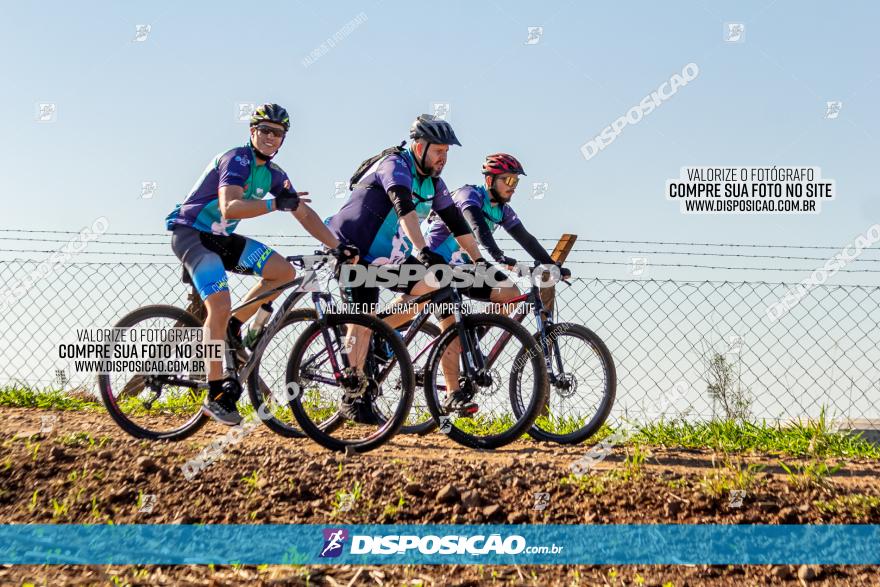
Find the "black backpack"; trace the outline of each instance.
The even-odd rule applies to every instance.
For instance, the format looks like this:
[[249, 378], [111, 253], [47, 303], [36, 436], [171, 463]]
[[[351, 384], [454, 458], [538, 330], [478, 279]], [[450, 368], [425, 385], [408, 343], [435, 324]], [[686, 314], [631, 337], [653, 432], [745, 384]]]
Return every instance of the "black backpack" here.
[[369, 168], [373, 166], [378, 161], [390, 155], [399, 154], [403, 152], [406, 141], [402, 141], [399, 145], [390, 147], [383, 150], [382, 152], [367, 159], [362, 162], [350, 179], [349, 186], [349, 190], [354, 190], [360, 180]]

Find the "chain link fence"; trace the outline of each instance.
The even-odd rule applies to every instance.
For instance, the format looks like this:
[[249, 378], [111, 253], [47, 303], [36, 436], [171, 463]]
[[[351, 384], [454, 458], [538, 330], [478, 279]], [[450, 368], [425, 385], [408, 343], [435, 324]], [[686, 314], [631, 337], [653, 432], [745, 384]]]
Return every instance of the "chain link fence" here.
[[[665, 395], [674, 389], [684, 397], [675, 408], [676, 416], [694, 421], [733, 417], [772, 422], [818, 417], [824, 411], [827, 418], [838, 421], [880, 418], [880, 286], [818, 286], [777, 321], [769, 320], [766, 308], [784, 297], [790, 284], [761, 282], [592, 279], [574, 279], [571, 285], [557, 289], [556, 320], [583, 323], [603, 339], [614, 356], [618, 377], [617, 399], [611, 417], [648, 421], [662, 414]], [[76, 328], [110, 327], [123, 315], [145, 304], [189, 305], [189, 287], [181, 283], [178, 263], [82, 262], [55, 265], [47, 276], [37, 260], [0, 261], [0, 282], [9, 287], [29, 276], [26, 288], [11, 289], [4, 298], [0, 332], [0, 386], [96, 391], [94, 376], [74, 373], [72, 361], [58, 360], [57, 345], [75, 340]], [[252, 277], [230, 276], [233, 300], [240, 299], [254, 282]]]

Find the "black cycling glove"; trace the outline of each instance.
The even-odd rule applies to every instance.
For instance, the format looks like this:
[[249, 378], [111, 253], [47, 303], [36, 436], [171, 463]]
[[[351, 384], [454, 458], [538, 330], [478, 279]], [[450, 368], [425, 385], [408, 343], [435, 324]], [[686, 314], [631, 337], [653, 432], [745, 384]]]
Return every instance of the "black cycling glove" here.
[[344, 244], [340, 244], [336, 249], [335, 258], [340, 262], [346, 262], [351, 260], [355, 257], [359, 255], [359, 250], [356, 246], [352, 245]]
[[279, 211], [296, 211], [300, 202], [300, 196], [295, 192], [285, 190], [277, 195], [276, 196], [274, 202], [274, 208]]
[[417, 259], [420, 263], [429, 268], [434, 265], [444, 265], [448, 263], [441, 255], [427, 248], [423, 248], [418, 253]]

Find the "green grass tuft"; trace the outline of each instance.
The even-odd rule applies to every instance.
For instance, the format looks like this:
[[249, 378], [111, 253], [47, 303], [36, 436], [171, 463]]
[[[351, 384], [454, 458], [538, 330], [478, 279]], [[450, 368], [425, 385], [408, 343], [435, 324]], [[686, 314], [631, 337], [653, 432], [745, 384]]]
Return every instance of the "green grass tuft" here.
[[54, 389], [38, 390], [25, 386], [7, 386], [0, 388], [0, 407], [35, 408], [57, 410], [86, 410], [103, 409], [103, 405], [98, 400], [72, 395], [62, 390]]
[[798, 457], [857, 457], [880, 458], [880, 447], [863, 439], [860, 435], [832, 431], [823, 416], [816, 420], [784, 426], [734, 421], [716, 421], [696, 423], [680, 422], [663, 422], [645, 425], [634, 435], [631, 441], [654, 445], [687, 448], [707, 448], [729, 453], [757, 452]]

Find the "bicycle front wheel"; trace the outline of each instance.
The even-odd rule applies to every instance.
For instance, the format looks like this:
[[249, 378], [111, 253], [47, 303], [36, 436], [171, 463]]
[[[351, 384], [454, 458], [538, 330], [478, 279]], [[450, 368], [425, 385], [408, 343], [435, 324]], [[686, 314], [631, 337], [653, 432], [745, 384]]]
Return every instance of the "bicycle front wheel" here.
[[[579, 324], [562, 323], [553, 325], [545, 332], [548, 353], [550, 389], [547, 404], [528, 434], [538, 440], [569, 444], [580, 443], [597, 433], [611, 411], [616, 396], [616, 372], [612, 356], [604, 343], [594, 332]], [[516, 371], [511, 378], [510, 385], [511, 400], [517, 410], [525, 409], [519, 390], [524, 373]]]
[[[396, 331], [376, 317], [362, 314], [326, 314], [326, 326], [316, 321], [307, 327], [294, 345], [287, 367], [286, 383], [296, 396], [290, 401], [290, 408], [304, 433], [326, 448], [336, 451], [366, 452], [382, 445], [398, 432], [406, 419], [412, 404], [415, 382], [412, 364], [402, 339]], [[360, 422], [345, 419], [338, 410], [343, 395], [356, 395], [373, 417]], [[378, 364], [370, 352], [371, 345], [388, 348], [395, 359], [384, 365]], [[362, 355], [360, 362], [356, 358], [360, 351]]]

